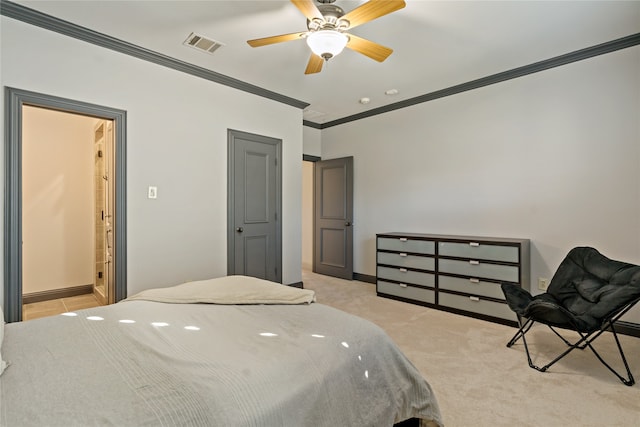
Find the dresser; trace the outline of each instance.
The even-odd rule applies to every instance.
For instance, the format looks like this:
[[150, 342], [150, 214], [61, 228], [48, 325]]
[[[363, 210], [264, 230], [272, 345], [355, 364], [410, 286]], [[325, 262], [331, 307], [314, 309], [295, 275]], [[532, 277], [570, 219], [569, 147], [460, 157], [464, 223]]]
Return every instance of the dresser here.
[[516, 316], [507, 305], [500, 286], [505, 283], [529, 290], [530, 262], [529, 239], [522, 239], [391, 232], [377, 235], [376, 243], [377, 253], [377, 295], [423, 305], [452, 312], [510, 325], [516, 325]]

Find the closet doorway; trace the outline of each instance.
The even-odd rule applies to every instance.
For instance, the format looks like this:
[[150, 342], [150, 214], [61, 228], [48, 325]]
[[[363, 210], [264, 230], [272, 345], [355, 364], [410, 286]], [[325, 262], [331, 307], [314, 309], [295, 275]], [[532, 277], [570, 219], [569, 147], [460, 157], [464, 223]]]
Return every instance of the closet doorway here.
[[[8, 137], [5, 149], [5, 252], [4, 303], [7, 322], [22, 321], [23, 297], [53, 298], [94, 292], [104, 305], [116, 302], [126, 297], [126, 154], [125, 146], [126, 112], [96, 105], [11, 88], [7, 88], [6, 128]], [[58, 128], [72, 133], [55, 135]], [[32, 117], [38, 117], [40, 121], [32, 122]]]
[[[22, 111], [22, 216], [23, 304], [49, 311], [58, 305], [53, 301], [83, 295], [88, 296], [87, 302], [97, 300], [102, 306], [113, 302], [111, 265], [112, 261], [112, 224], [113, 122], [99, 118], [26, 105]], [[31, 304], [50, 300], [51, 304]]]

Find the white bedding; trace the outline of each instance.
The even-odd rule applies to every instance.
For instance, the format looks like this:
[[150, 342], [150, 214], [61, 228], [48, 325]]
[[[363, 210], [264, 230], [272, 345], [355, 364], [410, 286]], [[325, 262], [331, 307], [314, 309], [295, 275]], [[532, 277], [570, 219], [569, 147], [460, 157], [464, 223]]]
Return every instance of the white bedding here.
[[287, 305], [245, 305], [173, 304], [135, 300], [104, 307], [79, 311], [75, 317], [59, 316], [6, 325], [2, 357], [12, 363], [0, 378], [0, 426], [78, 425], [152, 426], [390, 426], [395, 422], [414, 417], [442, 424], [436, 400], [429, 385], [381, 329], [367, 321], [321, 304]]
[[150, 289], [127, 298], [128, 301], [139, 300], [173, 303], [190, 303], [233, 304], [311, 304], [315, 299], [315, 291], [286, 286], [257, 278], [245, 276], [232, 275], [224, 277], [200, 281], [194, 281], [171, 287]]

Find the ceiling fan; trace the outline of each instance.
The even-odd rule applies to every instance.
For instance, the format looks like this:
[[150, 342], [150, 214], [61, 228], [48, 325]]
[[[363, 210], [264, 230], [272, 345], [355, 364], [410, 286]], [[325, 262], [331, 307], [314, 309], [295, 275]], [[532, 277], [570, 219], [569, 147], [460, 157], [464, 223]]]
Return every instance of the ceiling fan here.
[[336, 0], [316, 0], [321, 4], [316, 6], [312, 0], [290, 0], [302, 13], [307, 19], [307, 31], [280, 35], [246, 41], [250, 46], [255, 47], [296, 40], [305, 38], [312, 52], [304, 74], [311, 74], [320, 72], [324, 62], [337, 55], [346, 47], [380, 62], [384, 61], [394, 50], [363, 38], [347, 33], [351, 29], [405, 7], [405, 0], [371, 0], [345, 14], [342, 8], [332, 4]]

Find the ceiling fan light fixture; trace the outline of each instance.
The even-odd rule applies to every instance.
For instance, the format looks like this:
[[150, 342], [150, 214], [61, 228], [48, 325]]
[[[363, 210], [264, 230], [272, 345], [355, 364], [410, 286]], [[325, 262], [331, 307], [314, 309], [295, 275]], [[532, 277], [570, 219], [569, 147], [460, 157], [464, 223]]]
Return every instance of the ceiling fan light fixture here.
[[308, 45], [314, 54], [327, 60], [341, 53], [348, 42], [348, 36], [338, 31], [332, 30], [319, 30], [309, 34], [306, 40]]

